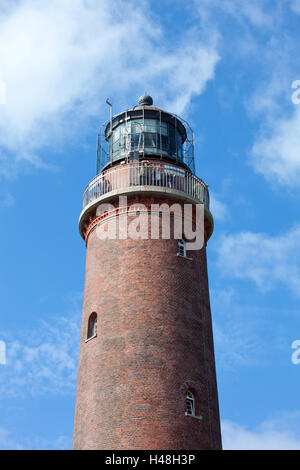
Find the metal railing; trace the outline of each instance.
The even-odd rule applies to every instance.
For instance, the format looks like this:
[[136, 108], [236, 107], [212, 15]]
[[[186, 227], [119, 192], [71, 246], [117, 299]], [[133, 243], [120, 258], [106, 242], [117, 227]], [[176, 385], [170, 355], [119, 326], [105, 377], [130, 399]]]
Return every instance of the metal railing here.
[[84, 192], [83, 199], [83, 209], [95, 200], [99, 199], [100, 197], [113, 191], [133, 188], [138, 186], [158, 188], [168, 188], [182, 193], [204, 204], [207, 209], [209, 209], [209, 195], [207, 185], [200, 179], [195, 176], [190, 172], [176, 166], [169, 164], [151, 163], [129, 163], [109, 169], [96, 176], [87, 186]]

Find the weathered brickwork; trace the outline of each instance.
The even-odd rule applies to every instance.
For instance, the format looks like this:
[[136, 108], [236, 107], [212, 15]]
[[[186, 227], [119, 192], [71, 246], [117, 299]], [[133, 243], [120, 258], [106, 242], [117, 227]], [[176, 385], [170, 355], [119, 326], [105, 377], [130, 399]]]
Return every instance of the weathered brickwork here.
[[[97, 227], [95, 223], [87, 232], [87, 252], [84, 295], [73, 444], [75, 449], [221, 449], [221, 443], [218, 402], [205, 247], [200, 251], [189, 251], [187, 259], [177, 256], [177, 240], [100, 240], [97, 236]], [[185, 415], [186, 407], [185, 397], [187, 390], [192, 390], [196, 399], [196, 414], [200, 419]], [[88, 319], [92, 311], [98, 314], [97, 336], [86, 343]]]

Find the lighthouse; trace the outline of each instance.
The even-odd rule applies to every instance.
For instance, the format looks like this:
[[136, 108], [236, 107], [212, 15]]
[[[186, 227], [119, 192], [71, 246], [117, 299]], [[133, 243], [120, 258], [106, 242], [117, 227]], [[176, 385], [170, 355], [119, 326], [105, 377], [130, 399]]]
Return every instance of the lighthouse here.
[[[208, 185], [195, 174], [194, 155], [194, 135], [188, 123], [175, 115], [155, 106], [151, 97], [146, 94], [139, 99], [137, 105], [114, 116], [110, 101], [110, 119], [101, 128], [98, 135], [96, 176], [88, 183], [83, 195], [83, 206], [79, 219], [79, 231], [86, 245], [86, 268], [79, 356], [73, 444], [74, 449], [131, 450], [171, 450], [221, 449], [221, 436], [206, 253], [207, 243], [213, 232], [213, 219], [209, 206]], [[190, 239], [190, 232], [200, 234], [197, 241]], [[184, 230], [190, 224], [191, 231]]]

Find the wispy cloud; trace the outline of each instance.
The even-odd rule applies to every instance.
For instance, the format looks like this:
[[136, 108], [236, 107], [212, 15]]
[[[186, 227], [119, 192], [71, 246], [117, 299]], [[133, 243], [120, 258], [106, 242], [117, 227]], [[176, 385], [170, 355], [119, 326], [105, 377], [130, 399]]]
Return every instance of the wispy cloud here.
[[0, 428], [0, 449], [3, 450], [68, 450], [72, 448], [72, 436], [68, 436], [60, 435], [55, 439], [48, 439], [41, 436], [33, 436], [29, 433], [26, 437], [24, 436], [18, 440], [14, 437], [13, 432], [5, 428]]
[[12, 195], [11, 193], [7, 192], [1, 197], [0, 198], [0, 208], [7, 208], [12, 207], [15, 203], [15, 199]]
[[223, 448], [226, 450], [300, 450], [300, 428], [299, 424], [300, 412], [297, 411], [293, 413], [281, 413], [277, 418], [265, 421], [257, 426], [252, 428], [227, 420], [223, 420], [221, 424], [222, 432]]
[[273, 26], [274, 22], [277, 1], [272, 3], [272, 15], [268, 7], [268, 1], [254, 0], [250, 3], [239, 0], [194, 0], [199, 9], [201, 17], [212, 20], [212, 16], [215, 16], [218, 11], [233, 18], [244, 26], [246, 22], [257, 28], [267, 28]]
[[80, 315], [79, 311], [67, 317], [54, 318], [49, 322], [42, 322], [37, 329], [29, 332], [20, 330], [13, 335], [7, 333], [1, 337], [6, 343], [6, 365], [1, 366], [0, 387], [0, 398], [7, 396], [12, 396], [54, 394], [74, 394], [76, 381], [80, 322]]
[[263, 233], [259, 233], [243, 232], [222, 237], [217, 245], [218, 261], [219, 272], [224, 276], [253, 281], [260, 290], [264, 292], [268, 291], [275, 287], [278, 283], [282, 283], [293, 292], [296, 296], [300, 296], [300, 226], [296, 226], [287, 233], [273, 237]]
[[39, 154], [39, 149], [56, 145], [60, 138], [74, 135], [76, 130], [85, 126], [89, 117], [101, 115], [101, 108], [106, 96], [125, 93], [137, 95], [147, 90], [162, 100], [160, 104], [169, 103], [173, 110], [182, 113], [194, 95], [202, 93], [208, 80], [213, 78], [216, 65], [219, 59], [214, 38], [204, 39], [195, 30], [184, 34], [179, 44], [171, 44], [166, 33], [154, 18], [147, 2], [117, 0], [113, 2], [106, 0], [63, 0], [55, 0], [51, 2], [21, 0], [0, 11], [0, 62], [1, 78], [6, 84], [6, 105], [1, 107], [0, 124], [0, 173], [12, 172], [19, 162], [28, 162], [38, 167], [45, 165]]
[[300, 0], [290, 0], [290, 6], [291, 10], [297, 14], [299, 14], [300, 16]]
[[253, 306], [245, 304], [240, 298], [237, 291], [232, 287], [226, 288], [210, 288], [211, 297], [213, 324], [213, 332], [216, 355], [216, 360], [218, 369], [223, 371], [233, 371], [240, 367], [247, 367], [264, 363], [267, 360], [265, 352], [265, 345], [259, 333], [259, 324], [262, 318], [261, 312], [258, 313]]
[[16, 440], [14, 438], [9, 430], [1, 427], [0, 430], [0, 449], [3, 450], [24, 450], [24, 447]]
[[[248, 155], [250, 165], [270, 182], [291, 187], [298, 187], [300, 179], [300, 156], [299, 152], [300, 136], [300, 107], [292, 104], [291, 99], [291, 85], [293, 81], [298, 79], [297, 44], [294, 34], [287, 26], [300, 11], [300, 2], [290, 0], [286, 2], [262, 0], [247, 2], [240, 0], [194, 0], [199, 15], [206, 28], [211, 27], [220, 38], [220, 54], [224, 57], [233, 57], [238, 66], [239, 82], [243, 84], [247, 82], [247, 92], [241, 89], [240, 98], [244, 104], [246, 110], [256, 129], [253, 133], [253, 144]], [[255, 68], [255, 80], [248, 80], [248, 76], [252, 76]]]
[[228, 219], [229, 215], [229, 209], [227, 205], [221, 199], [216, 197], [213, 192], [210, 195], [210, 209], [213, 215], [214, 219], [221, 221]]
[[261, 348], [258, 348], [258, 340], [254, 337], [253, 332], [247, 332], [247, 326], [241, 324], [241, 322], [227, 320], [222, 326], [218, 322], [214, 322], [214, 341], [216, 352], [216, 358], [218, 366], [223, 370], [230, 371], [234, 370], [239, 367], [251, 366], [256, 362]]
[[289, 117], [275, 119], [267, 131], [262, 132], [253, 146], [251, 153], [253, 159], [253, 163], [257, 171], [265, 176], [268, 180], [275, 181], [281, 184], [292, 187], [299, 186], [300, 182], [300, 107], [296, 105], [293, 114]]

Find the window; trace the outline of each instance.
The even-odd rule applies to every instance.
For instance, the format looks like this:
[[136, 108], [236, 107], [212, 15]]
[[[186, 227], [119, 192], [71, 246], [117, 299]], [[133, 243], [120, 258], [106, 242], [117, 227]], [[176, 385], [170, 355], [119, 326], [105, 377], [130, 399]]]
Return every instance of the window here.
[[185, 257], [186, 257], [186, 244], [184, 240], [180, 239], [178, 241], [178, 255]]
[[107, 135], [106, 139], [110, 146], [112, 153], [113, 159], [117, 159], [122, 155], [130, 151], [135, 150], [144, 151], [150, 153], [163, 153], [175, 159], [178, 157], [182, 161], [183, 137], [173, 124], [159, 121], [161, 119], [134, 119], [128, 118], [127, 122], [120, 122], [114, 129], [111, 135]]
[[186, 414], [191, 416], [195, 416], [195, 400], [194, 396], [192, 392], [188, 391], [186, 394]]
[[89, 339], [95, 337], [97, 334], [97, 313], [93, 312], [90, 316], [88, 322], [88, 326], [87, 339]]

